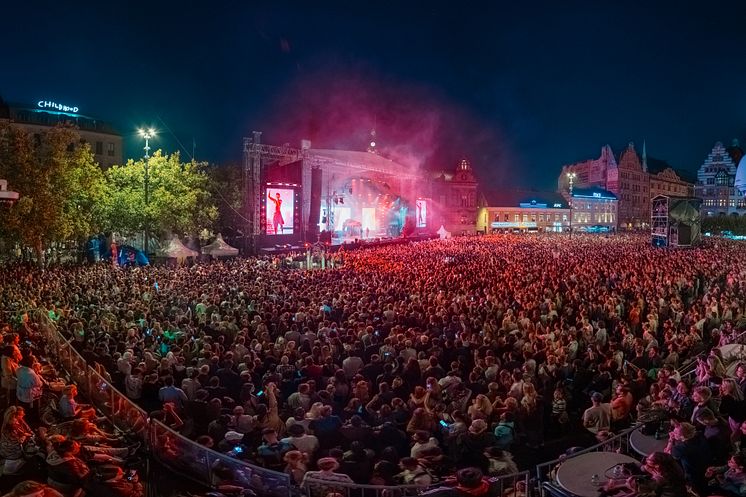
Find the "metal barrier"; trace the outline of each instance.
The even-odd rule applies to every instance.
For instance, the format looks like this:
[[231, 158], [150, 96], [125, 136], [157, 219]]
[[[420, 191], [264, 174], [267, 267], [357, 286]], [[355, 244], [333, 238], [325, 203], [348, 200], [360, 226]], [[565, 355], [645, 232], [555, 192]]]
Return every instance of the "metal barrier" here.
[[[331, 492], [341, 494], [345, 497], [411, 497], [425, 495], [436, 491], [444, 486], [440, 484], [430, 485], [368, 485], [342, 482], [326, 479], [306, 476], [301, 487], [301, 496], [306, 497], [324, 497]], [[488, 478], [494, 489], [494, 495], [499, 495], [505, 497], [520, 497], [528, 495], [531, 491], [529, 471], [524, 471], [514, 474]]]
[[149, 419], [147, 413], [118, 390], [92, 367], [82, 357], [61, 334], [49, 326], [50, 332], [46, 334], [47, 356], [58, 364], [78, 387], [79, 392], [88, 398], [93, 406], [111, 421], [116, 428], [134, 435], [144, 442], [156, 459], [166, 467], [206, 487], [215, 488], [226, 482], [253, 492], [257, 495], [266, 495], [272, 497], [289, 497], [291, 492], [289, 475], [265, 469], [211, 450], [181, 435], [158, 421]]
[[558, 466], [567, 460], [580, 455], [595, 452], [600, 452], [604, 451], [611, 452], [616, 452], [626, 454], [630, 454], [630, 447], [629, 440], [631, 433], [640, 427], [634, 426], [596, 445], [574, 452], [570, 455], [565, 455], [551, 461], [545, 462], [536, 466], [536, 475], [538, 488], [542, 497], [544, 497], [544, 490], [542, 484], [548, 481], [554, 481], [554, 474]]

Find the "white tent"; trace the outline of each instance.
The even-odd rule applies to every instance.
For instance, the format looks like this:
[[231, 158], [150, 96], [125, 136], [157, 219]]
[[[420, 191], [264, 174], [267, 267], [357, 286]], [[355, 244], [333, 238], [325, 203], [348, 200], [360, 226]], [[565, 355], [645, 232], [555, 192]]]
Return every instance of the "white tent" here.
[[436, 232], [439, 236], [441, 240], [451, 238], [451, 232], [447, 231], [444, 227], [445, 226], [441, 225], [440, 229]]
[[202, 248], [202, 253], [215, 257], [219, 257], [234, 256], [238, 255], [239, 251], [238, 249], [231, 246], [223, 239], [221, 234], [218, 234], [217, 238], [211, 243], [207, 245]]
[[160, 256], [168, 258], [184, 259], [188, 257], [197, 257], [199, 253], [186, 247], [175, 234], [168, 243], [162, 248]]

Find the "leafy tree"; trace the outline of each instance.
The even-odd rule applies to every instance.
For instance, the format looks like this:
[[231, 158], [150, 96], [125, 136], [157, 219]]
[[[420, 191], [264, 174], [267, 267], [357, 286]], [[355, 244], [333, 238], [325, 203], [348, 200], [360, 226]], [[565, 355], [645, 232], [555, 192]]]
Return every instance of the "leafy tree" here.
[[714, 234], [719, 234], [723, 231], [730, 231], [736, 235], [746, 235], [746, 216], [717, 215], [715, 216], [706, 216], [702, 217], [701, 228], [703, 232], [711, 232]]
[[147, 161], [149, 192], [149, 203], [145, 198], [145, 181], [146, 163], [144, 158], [136, 161], [130, 159], [125, 166], [112, 166], [106, 173], [106, 196], [107, 228], [112, 231], [127, 235], [132, 235], [144, 231], [147, 225], [153, 234], [184, 233], [196, 234], [206, 228], [211, 228], [217, 217], [217, 209], [214, 204], [211, 193], [211, 180], [207, 172], [208, 164], [195, 162], [181, 163], [179, 153], [164, 156], [159, 149]]
[[20, 199], [12, 209], [8, 209], [0, 222], [4, 231], [36, 251], [39, 263], [43, 263], [43, 252], [50, 242], [75, 240], [80, 243], [90, 234], [100, 230], [103, 218], [102, 199], [104, 192], [103, 174], [95, 162], [89, 145], [82, 141], [76, 129], [69, 125], [60, 125], [33, 137], [23, 129], [9, 124], [0, 126], [0, 177], [7, 179], [15, 191], [20, 192]]
[[214, 196], [218, 210], [218, 218], [214, 229], [227, 237], [236, 237], [245, 230], [245, 222], [242, 198], [242, 171], [240, 166], [233, 164], [212, 167], [209, 171], [211, 177]]

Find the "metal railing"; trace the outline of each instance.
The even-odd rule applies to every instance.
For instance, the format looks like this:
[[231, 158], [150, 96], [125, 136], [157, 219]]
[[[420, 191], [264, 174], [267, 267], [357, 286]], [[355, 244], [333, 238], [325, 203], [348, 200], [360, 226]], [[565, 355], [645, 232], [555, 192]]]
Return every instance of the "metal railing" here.
[[[301, 497], [324, 497], [331, 493], [338, 493], [345, 497], [413, 497], [427, 494], [448, 485], [444, 484], [420, 485], [413, 484], [403, 485], [370, 485], [342, 482], [326, 479], [306, 476], [301, 487]], [[492, 488], [492, 494], [508, 497], [524, 496], [530, 494], [530, 470], [520, 472], [504, 476], [490, 477], [489, 481]]]
[[[47, 327], [46, 342], [47, 356], [63, 369], [77, 386], [80, 393], [89, 399], [92, 405], [107, 418], [118, 429], [128, 433], [142, 441], [156, 460], [173, 471], [208, 488], [218, 488], [222, 482], [230, 481], [231, 486], [239, 486], [257, 495], [276, 497], [289, 497], [291, 492], [289, 475], [266, 469], [211, 450], [181, 435], [158, 421], [148, 418], [147, 413], [118, 390], [105, 378], [89, 365], [64, 337], [51, 327]], [[145, 475], [144, 481], [149, 482], [151, 475]]]
[[556, 459], [542, 463], [536, 466], [536, 475], [538, 488], [542, 497], [544, 497], [544, 490], [541, 483], [548, 482], [553, 482], [556, 469], [564, 462], [572, 458], [585, 454], [593, 452], [613, 452], [629, 454], [630, 450], [629, 438], [632, 433], [640, 427], [634, 426], [596, 445], [580, 450], [576, 451], [571, 454], [562, 456]]

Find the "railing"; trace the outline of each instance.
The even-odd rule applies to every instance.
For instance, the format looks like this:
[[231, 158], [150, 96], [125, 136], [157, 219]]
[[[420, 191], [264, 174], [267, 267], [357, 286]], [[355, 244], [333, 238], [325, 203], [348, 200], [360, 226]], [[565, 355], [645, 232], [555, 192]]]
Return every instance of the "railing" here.
[[536, 466], [536, 476], [540, 492], [542, 497], [544, 496], [544, 489], [542, 485], [545, 482], [554, 480], [554, 474], [558, 466], [567, 460], [580, 455], [595, 452], [615, 452], [628, 454], [630, 449], [629, 440], [631, 433], [640, 428], [634, 426], [596, 445], [574, 452], [569, 455], [564, 455], [554, 460], [542, 463]]
[[[331, 492], [340, 494], [346, 497], [413, 497], [427, 494], [444, 486], [439, 484], [429, 485], [367, 485], [335, 481], [321, 478], [308, 477], [304, 479], [301, 489], [301, 497], [324, 497]], [[530, 471], [525, 471], [514, 474], [489, 478], [493, 491], [492, 495], [498, 495], [508, 497], [514, 497], [528, 495], [530, 488]]]
[[[63, 369], [77, 386], [80, 393], [88, 398], [93, 406], [111, 421], [116, 428], [136, 437], [146, 445], [154, 459], [180, 475], [209, 488], [219, 488], [222, 482], [229, 482], [232, 487], [239, 486], [257, 495], [276, 497], [289, 497], [291, 492], [289, 475], [265, 469], [211, 450], [179, 434], [160, 422], [148, 418], [147, 413], [120, 392], [92, 367], [88, 366], [86, 361], [61, 334], [48, 325], [49, 332], [45, 336], [47, 356]], [[145, 475], [144, 481], [148, 481], [157, 475]]]

